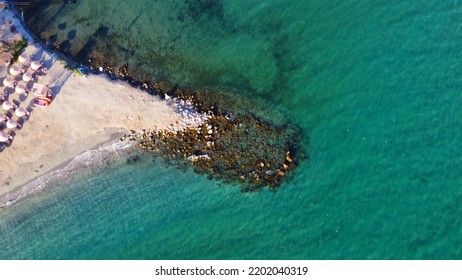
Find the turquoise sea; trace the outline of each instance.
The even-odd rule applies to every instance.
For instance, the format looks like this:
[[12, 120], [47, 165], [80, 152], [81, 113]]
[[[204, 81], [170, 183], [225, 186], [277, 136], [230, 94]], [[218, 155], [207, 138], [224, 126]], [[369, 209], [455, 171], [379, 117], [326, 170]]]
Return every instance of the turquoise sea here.
[[127, 64], [144, 79], [166, 78], [183, 84], [231, 88], [234, 92], [263, 98], [267, 105], [287, 112], [294, 123], [303, 129], [309, 157], [296, 171], [292, 179], [274, 192], [241, 193], [237, 187], [225, 185], [190, 172], [184, 172], [147, 158], [135, 164], [122, 163], [105, 166], [98, 171], [55, 186], [0, 212], [0, 259], [458, 259], [462, 258], [462, 187], [462, 24], [462, 1], [411, 1], [227, 0], [165, 0], [151, 1], [99, 0], [77, 0], [75, 4], [41, 4], [26, 19], [30, 28], [49, 44], [60, 44], [63, 50], [79, 57], [93, 52], [119, 65]]

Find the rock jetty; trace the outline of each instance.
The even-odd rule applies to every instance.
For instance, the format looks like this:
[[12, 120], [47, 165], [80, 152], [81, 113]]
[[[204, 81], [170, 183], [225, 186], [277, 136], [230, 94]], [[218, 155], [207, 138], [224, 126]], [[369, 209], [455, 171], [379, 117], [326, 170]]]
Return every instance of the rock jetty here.
[[302, 133], [295, 127], [288, 125], [281, 127], [275, 127], [268, 123], [261, 121], [249, 114], [232, 117], [221, 115], [210, 114], [200, 120], [197, 126], [172, 127], [168, 130], [147, 129], [124, 136], [121, 141], [136, 141], [140, 148], [161, 158], [169, 164], [185, 168], [192, 168], [195, 172], [206, 175], [210, 179], [217, 179], [229, 184], [234, 184], [238, 183], [243, 191], [255, 191], [267, 186], [271, 189], [275, 189], [282, 184], [296, 167], [303, 156], [298, 145]]

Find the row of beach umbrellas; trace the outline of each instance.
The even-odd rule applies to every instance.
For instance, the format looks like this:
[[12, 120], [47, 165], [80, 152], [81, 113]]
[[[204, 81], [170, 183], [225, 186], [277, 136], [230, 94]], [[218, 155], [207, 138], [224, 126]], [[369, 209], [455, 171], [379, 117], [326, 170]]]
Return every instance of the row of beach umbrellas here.
[[[16, 77], [22, 74], [22, 80], [26, 81], [26, 82], [30, 81], [33, 77], [32, 73], [31, 72], [35, 71], [41, 68], [43, 64], [39, 61], [32, 61], [30, 65], [30, 69], [33, 71], [26, 71], [24, 74], [18, 66], [14, 65], [9, 69], [9, 73], [14, 77]], [[3, 85], [7, 87], [14, 88], [17, 84], [16, 80], [14, 78], [10, 77], [6, 77], [3, 82]], [[23, 64], [25, 64], [29, 62], [29, 60], [28, 56], [24, 53], [18, 57], [19, 62]], [[22, 91], [23, 92], [26, 90]]]
[[[24, 53], [22, 53], [18, 58], [19, 62], [23, 64], [23, 65], [29, 63], [29, 57]], [[42, 65], [40, 61], [32, 61], [30, 67], [31, 69], [35, 71], [39, 69]]]
[[[18, 117], [22, 117], [31, 114], [24, 108], [16, 105], [10, 101], [7, 100], [2, 103], [1, 107], [6, 111], [14, 110], [14, 114]], [[15, 89], [15, 92], [21, 94], [27, 91], [26, 85], [19, 84], [15, 79], [11, 77], [6, 77], [3, 82], [4, 86]], [[22, 74], [21, 68], [14, 65], [9, 69], [9, 73], [14, 77], [22, 75], [22, 80], [27, 82], [31, 80], [33, 76], [30, 70]], [[3, 114], [0, 113], [0, 123], [6, 122], [6, 127], [10, 129], [18, 128], [21, 125], [16, 121]], [[7, 143], [13, 139], [11, 135], [1, 131], [0, 134], [0, 142]], [[29, 68], [33, 71], [39, 70], [42, 65], [40, 61], [32, 61]], [[19, 62], [23, 64], [23, 65], [29, 63], [29, 57], [24, 53], [18, 57]]]
[[[32, 72], [37, 70], [41, 68], [42, 67], [42, 63], [41, 62], [37, 60], [38, 61], [32, 61], [30, 65], [30, 70], [33, 70], [31, 71], [26, 71], [26, 73]], [[10, 66], [9, 73], [12, 75], [16, 77], [22, 73], [22, 71], [18, 66], [14, 65], [11, 68]], [[28, 56], [24, 53], [18, 57], [19, 62], [23, 64], [24, 65], [30, 62]], [[24, 75], [23, 78], [24, 80]]]
[[[13, 66], [9, 68], [11, 69], [9, 71], [11, 75], [16, 76], [20, 75], [21, 73], [21, 69], [18, 67], [14, 65]], [[42, 65], [39, 61], [33, 61], [30, 66], [30, 68], [34, 71], [38, 70]]]
[[[0, 123], [6, 122], [6, 127], [10, 129], [20, 128], [20, 124], [16, 121], [12, 119], [8, 118], [9, 117], [5, 115], [0, 113]], [[0, 131], [0, 142], [7, 143], [13, 139], [14, 138], [10, 135], [2, 131]], [[26, 109], [22, 107], [18, 107], [15, 111], [15, 114], [19, 117], [30, 114]], [[5, 102], [2, 105], [4, 108]]]
[[[10, 77], [6, 77], [3, 82], [3, 85], [7, 87], [14, 88], [17, 84], [16, 80]], [[22, 79], [27, 82], [31, 80], [32, 78], [32, 74], [28, 72], [26, 72], [25, 74], [24, 72]]]
[[[2, 105], [2, 108], [7, 111], [11, 110], [15, 110], [15, 114], [16, 116], [21, 117], [29, 114], [29, 113], [25, 108], [18, 106], [7, 100], [8, 101], [4, 101]], [[0, 120], [3, 118], [1, 117], [5, 118], [5, 115], [1, 114], [0, 115]]]
[[19, 123], [12, 119], [8, 119], [10, 120], [6, 121], [6, 124], [7, 128], [14, 129], [12, 128], [17, 128], [19, 125]]
[[[2, 142], [6, 143], [11, 140], [12, 140], [13, 137], [10, 135], [2, 131], [1, 133], [0, 131], [0, 142]], [[7, 121], [6, 126], [11, 129], [16, 128], [19, 126], [19, 123], [11, 119]]]
[[26, 86], [17, 83], [10, 78], [8, 77], [4, 79], [4, 84], [6, 87], [15, 88], [15, 92], [19, 93], [20, 94], [25, 93], [27, 89]]
[[[18, 107], [9, 101], [5, 101], [2, 105], [2, 109], [8, 110], [16, 108], [15, 111], [15, 115], [19, 117], [20, 117], [31, 114], [23, 107]], [[14, 129], [20, 127], [20, 124], [16, 121], [3, 114], [0, 113], [0, 123], [6, 122], [6, 127], [10, 129]], [[12, 136], [2, 131], [0, 133], [0, 142], [7, 143], [12, 140]]]

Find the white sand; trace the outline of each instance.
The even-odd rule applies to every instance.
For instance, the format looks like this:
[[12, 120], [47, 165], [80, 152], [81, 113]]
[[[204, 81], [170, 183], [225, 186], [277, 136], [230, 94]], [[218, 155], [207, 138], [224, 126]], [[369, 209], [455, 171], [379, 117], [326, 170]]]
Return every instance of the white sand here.
[[[35, 59], [40, 59], [48, 69], [45, 75], [40, 77], [38, 82], [53, 88], [56, 96], [50, 106], [45, 108], [33, 107], [30, 119], [26, 121], [22, 129], [18, 130], [11, 147], [6, 148], [0, 155], [0, 196], [38, 177], [47, 173], [69, 161], [83, 152], [110, 140], [113, 133], [118, 131], [122, 128], [129, 130], [139, 130], [145, 128], [167, 129], [169, 125], [181, 122], [180, 115], [176, 114], [173, 108], [163, 101], [125, 83], [120, 81], [111, 81], [103, 75], [91, 75], [84, 77], [64, 68], [65, 64], [61, 61], [57, 61], [56, 57], [43, 51], [38, 44], [27, 46], [26, 52]], [[22, 107], [28, 107], [35, 96], [31, 92], [25, 101], [20, 102]], [[0, 66], [0, 85], [6, 75], [6, 67]], [[0, 11], [0, 18], [4, 16], [8, 18], [12, 16], [11, 11]], [[28, 37], [16, 19], [15, 24], [19, 32]], [[19, 95], [16, 93], [9, 96], [10, 102], [14, 99], [19, 100]]]

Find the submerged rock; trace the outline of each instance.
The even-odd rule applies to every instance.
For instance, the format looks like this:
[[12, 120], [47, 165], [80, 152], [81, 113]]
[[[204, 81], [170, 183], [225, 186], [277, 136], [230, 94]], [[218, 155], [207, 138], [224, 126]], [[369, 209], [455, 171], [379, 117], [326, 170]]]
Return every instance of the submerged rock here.
[[154, 154], [155, 156], [163, 158], [168, 163], [185, 168], [189, 166], [196, 172], [230, 184], [239, 183], [243, 191], [256, 191], [268, 185], [272, 190], [281, 185], [292, 171], [296, 169], [299, 161], [303, 156], [300, 152], [299, 142], [301, 138], [301, 131], [295, 127], [288, 125], [281, 127], [274, 127], [247, 114], [230, 119], [220, 116], [214, 116], [198, 128], [189, 128], [175, 132], [171, 131], [157, 132], [151, 132], [142, 134], [139, 140], [139, 147]]
[[159, 95], [173, 106], [176, 112], [184, 117], [185, 121], [181, 127], [172, 126], [169, 130], [162, 131], [152, 130], [143, 130], [137, 133], [133, 131], [120, 139], [124, 141], [138, 141], [139, 148], [149, 152], [169, 164], [183, 168], [189, 168], [212, 179], [216, 179], [231, 184], [238, 183], [243, 191], [255, 191], [267, 186], [273, 190], [289, 179], [292, 172], [305, 157], [301, 146], [302, 132], [300, 128], [290, 122], [289, 118], [283, 112], [276, 110], [264, 103], [242, 95], [232, 94], [228, 92], [184, 87], [166, 81], [148, 82], [139, 82], [129, 74], [128, 64], [117, 69], [100, 60], [97, 65], [103, 65], [104, 71], [113, 78], [122, 79], [153, 94]]

